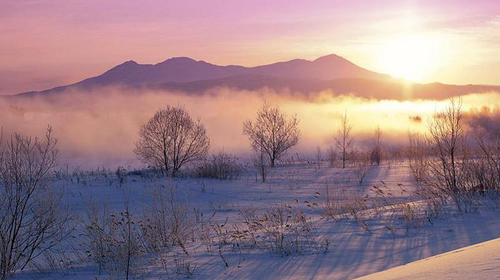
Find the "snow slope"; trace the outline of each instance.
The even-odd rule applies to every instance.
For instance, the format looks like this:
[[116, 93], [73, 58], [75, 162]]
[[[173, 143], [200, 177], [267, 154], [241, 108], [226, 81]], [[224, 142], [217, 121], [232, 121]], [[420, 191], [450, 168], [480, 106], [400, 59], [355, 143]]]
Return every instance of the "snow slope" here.
[[423, 280], [432, 279], [451, 280], [460, 279], [464, 280], [483, 279], [500, 279], [500, 239], [493, 240], [470, 246], [446, 253], [397, 267], [381, 272], [358, 278], [360, 280], [367, 280], [371, 279], [384, 280]]

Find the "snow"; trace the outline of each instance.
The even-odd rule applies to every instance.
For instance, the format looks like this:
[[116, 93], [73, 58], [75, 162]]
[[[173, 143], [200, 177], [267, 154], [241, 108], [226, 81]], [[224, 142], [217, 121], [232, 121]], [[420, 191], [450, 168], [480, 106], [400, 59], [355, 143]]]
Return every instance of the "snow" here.
[[[58, 180], [55, 185], [65, 189], [65, 203], [82, 218], [85, 211], [85, 201], [92, 200], [99, 203], [105, 203], [110, 210], [118, 212], [123, 209], [125, 194], [129, 194], [131, 207], [135, 213], [139, 213], [148, 205], [152, 188], [158, 185], [173, 185], [189, 197], [189, 207], [198, 209], [206, 215], [212, 214], [212, 209], [218, 205], [225, 208], [214, 216], [219, 222], [228, 218], [231, 223], [241, 221], [237, 209], [248, 207], [264, 210], [277, 203], [286, 202], [302, 208], [315, 222], [319, 235], [329, 239], [328, 252], [306, 252], [285, 257], [258, 249], [244, 249], [241, 260], [237, 252], [229, 251], [225, 252], [229, 267], [225, 268], [216, 251], [208, 253], [203, 245], [195, 242], [190, 244], [191, 260], [196, 267], [193, 279], [351, 279], [368, 275], [366, 279], [403, 279], [421, 270], [434, 276], [439, 275], [437, 270], [440, 266], [452, 270], [457, 266], [467, 268], [461, 261], [458, 253], [441, 255], [435, 258], [424, 259], [450, 251], [500, 237], [500, 217], [498, 209], [481, 209], [477, 213], [459, 214], [452, 212], [430, 224], [426, 223], [421, 226], [406, 230], [401, 224], [392, 234], [380, 218], [372, 218], [367, 221], [370, 233], [351, 220], [334, 221], [323, 216], [321, 207], [308, 207], [306, 202], [319, 202], [314, 193], [324, 193], [326, 184], [331, 188], [345, 187], [347, 191], [368, 194], [371, 186], [385, 184], [388, 190], [395, 194], [396, 198], [406, 199], [400, 188], [410, 191], [415, 187], [410, 177], [407, 165], [403, 162], [392, 162], [379, 166], [371, 166], [363, 184], [358, 184], [352, 169], [329, 168], [325, 162], [318, 168], [313, 162], [281, 166], [273, 169], [266, 184], [258, 181], [253, 171], [247, 171], [240, 179], [224, 181], [194, 178], [160, 179], [129, 176], [123, 188], [110, 178], [87, 178], [80, 181]], [[109, 275], [97, 275], [97, 266], [90, 262], [78, 264], [60, 271], [46, 271], [42, 273], [35, 270], [21, 272], [15, 277], [22, 279], [109, 279]], [[465, 250], [477, 263], [477, 269], [492, 268], [487, 258], [497, 256], [487, 253], [480, 257], [481, 251], [492, 252], [489, 245], [476, 245]], [[174, 274], [166, 275], [159, 264], [148, 264], [147, 270], [140, 279], [160, 279], [185, 278]], [[71, 243], [79, 243], [79, 234], [75, 233]], [[397, 267], [379, 275], [371, 274]], [[415, 279], [445, 279], [439, 278], [411, 277]], [[500, 242], [492, 242], [490, 247], [500, 246]], [[411, 263], [422, 259], [426, 260], [416, 263]]]
[[407, 279], [416, 280], [438, 279], [445, 280], [451, 280], [460, 279], [464, 280], [483, 279], [500, 279], [500, 239], [493, 240], [470, 246], [428, 258], [381, 272], [358, 278], [360, 280], [376, 279], [379, 280], [403, 280]]

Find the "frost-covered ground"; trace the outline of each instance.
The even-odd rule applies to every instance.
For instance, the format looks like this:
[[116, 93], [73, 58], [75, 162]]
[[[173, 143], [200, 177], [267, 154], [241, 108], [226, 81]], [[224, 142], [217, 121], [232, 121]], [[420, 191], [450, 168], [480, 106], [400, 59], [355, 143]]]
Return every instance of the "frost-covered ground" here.
[[[371, 166], [363, 183], [359, 185], [354, 169], [329, 168], [324, 162], [321, 166], [307, 163], [273, 168], [267, 183], [260, 183], [252, 171], [245, 172], [240, 179], [225, 181], [193, 178], [161, 179], [129, 176], [121, 188], [114, 176], [86, 175], [66, 177], [56, 181], [54, 185], [65, 189], [64, 201], [80, 219], [84, 219], [86, 201], [105, 203], [111, 211], [118, 212], [123, 211], [125, 196], [129, 197], [132, 212], [140, 214], [150, 203], [152, 189], [160, 185], [166, 186], [173, 185], [188, 198], [189, 208], [209, 216], [216, 210], [214, 221], [223, 221], [227, 219], [229, 224], [242, 221], [238, 210], [252, 208], [263, 211], [273, 205], [283, 202], [299, 207], [314, 221], [318, 236], [328, 240], [328, 247], [322, 245], [319, 249], [283, 256], [258, 248], [243, 249], [241, 254], [237, 251], [227, 249], [224, 253], [229, 267], [225, 267], [216, 250], [207, 253], [206, 247], [196, 241], [189, 244], [190, 261], [195, 268], [193, 278], [198, 279], [350, 279], [378, 272], [467, 246], [500, 237], [500, 211], [484, 208], [475, 213], [458, 214], [453, 211], [438, 219], [432, 225], [424, 221], [418, 226], [406, 227], [401, 220], [394, 221], [390, 224], [379, 216], [370, 216], [366, 221], [368, 232], [352, 219], [333, 220], [324, 216], [322, 206], [327, 185], [330, 191], [345, 187], [346, 192], [372, 195], [370, 189], [373, 185], [384, 186], [384, 190], [393, 194], [393, 201], [408, 201], [408, 195], [415, 187], [411, 180], [406, 163], [393, 162], [378, 166]], [[65, 264], [42, 272], [35, 269], [18, 273], [18, 279], [109, 279], [109, 275], [98, 275], [97, 265], [89, 261], [76, 260], [72, 250], [82, 249], [80, 227], [60, 250], [67, 250]], [[166, 275], [164, 267], [151, 259], [144, 262], [142, 274], [135, 276], [140, 279], [161, 279], [184, 278], [184, 275], [176, 275], [172, 267]]]

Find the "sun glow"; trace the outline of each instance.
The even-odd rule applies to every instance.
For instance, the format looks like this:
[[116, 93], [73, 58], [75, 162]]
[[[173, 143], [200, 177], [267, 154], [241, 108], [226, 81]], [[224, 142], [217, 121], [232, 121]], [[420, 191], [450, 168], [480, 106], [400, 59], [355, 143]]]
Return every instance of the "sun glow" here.
[[392, 38], [387, 40], [383, 40], [380, 44], [379, 61], [383, 71], [395, 77], [414, 81], [421, 82], [433, 75], [442, 63], [444, 54], [443, 39], [436, 36], [425, 35], [421, 34], [414, 34], [401, 37]]

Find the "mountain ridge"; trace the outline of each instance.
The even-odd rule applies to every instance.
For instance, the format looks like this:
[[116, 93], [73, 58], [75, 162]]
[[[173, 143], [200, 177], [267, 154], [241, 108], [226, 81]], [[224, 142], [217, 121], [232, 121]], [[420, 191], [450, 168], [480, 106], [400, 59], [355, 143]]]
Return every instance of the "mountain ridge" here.
[[74, 90], [89, 90], [102, 87], [117, 86], [138, 89], [173, 90], [199, 94], [214, 88], [226, 87], [245, 90], [257, 90], [264, 88], [280, 91], [285, 89], [292, 92], [307, 94], [322, 91], [331, 91], [338, 95], [347, 94], [353, 94], [361, 97], [398, 99], [413, 98], [428, 98], [441, 99], [474, 92], [500, 91], [500, 86], [478, 85], [449, 85], [438, 83], [420, 84], [398, 79], [363, 68], [338, 55], [332, 54], [310, 60], [296, 59], [251, 67], [232, 65], [222, 66], [186, 57], [173, 57], [155, 64], [140, 64], [133, 60], [129, 60], [113, 67], [102, 74], [94, 77], [88, 78], [73, 84], [53, 88], [46, 90], [21, 93], [13, 96], [21, 97], [40, 96]]

